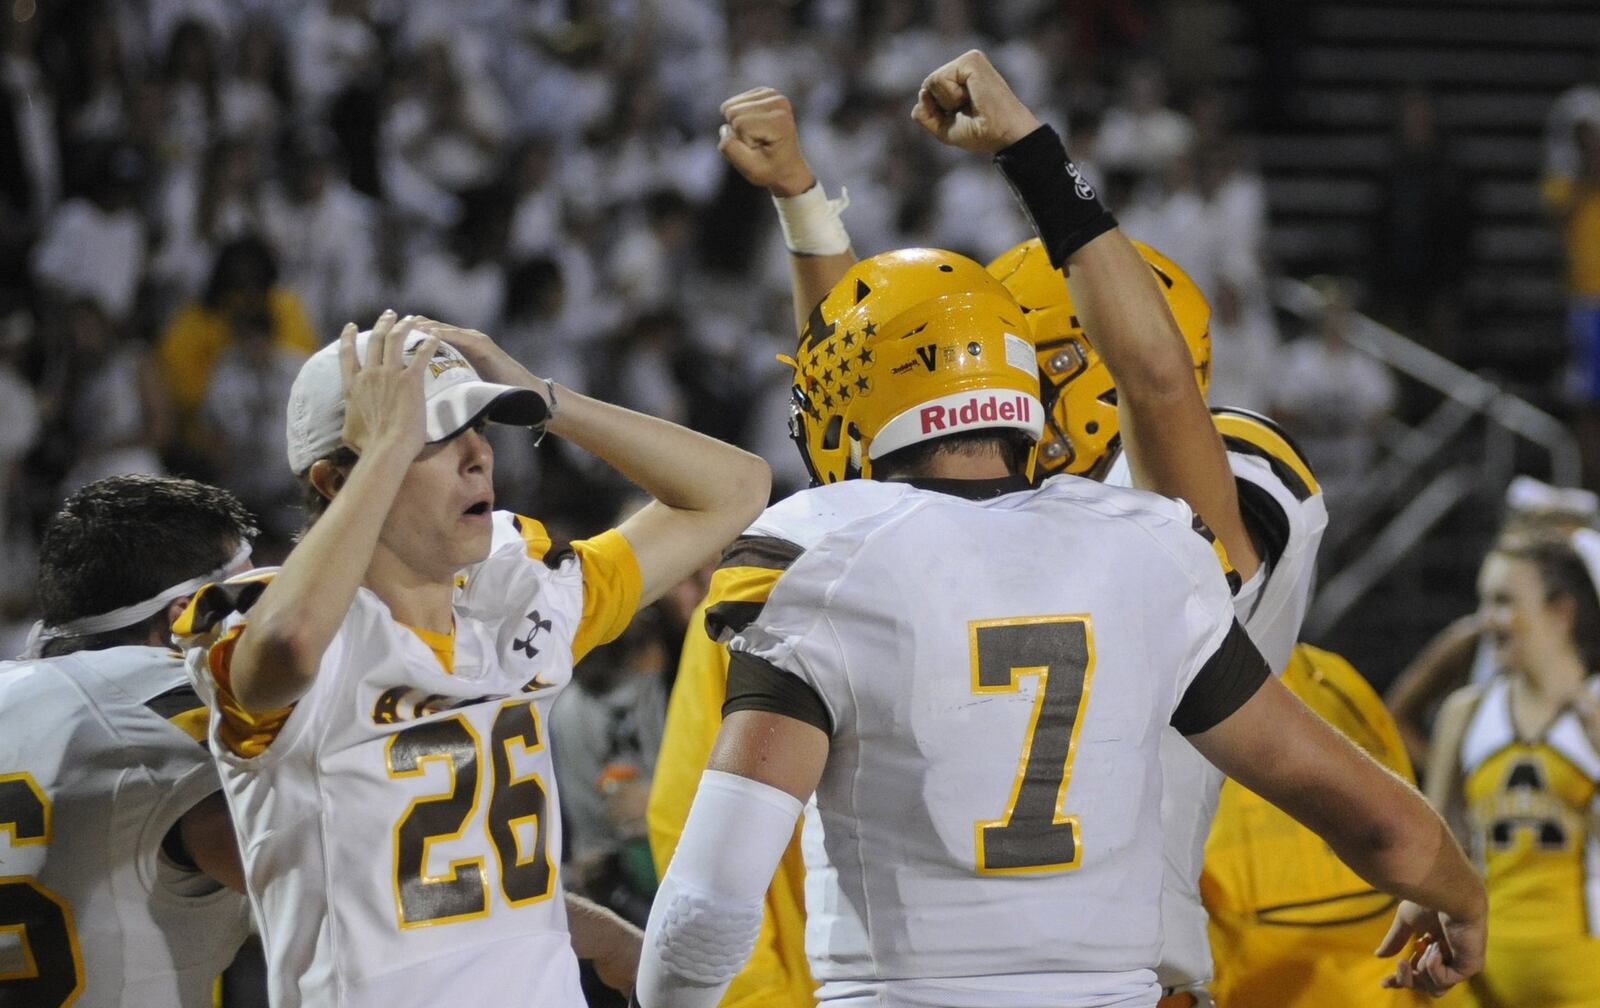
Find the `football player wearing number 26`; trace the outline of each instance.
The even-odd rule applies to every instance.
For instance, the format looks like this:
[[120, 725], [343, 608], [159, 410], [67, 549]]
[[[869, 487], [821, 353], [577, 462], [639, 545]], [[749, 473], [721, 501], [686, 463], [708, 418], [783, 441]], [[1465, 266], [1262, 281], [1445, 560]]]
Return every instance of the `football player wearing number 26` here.
[[[646, 1008], [714, 1005], [756, 939], [766, 887], [804, 806], [808, 952], [824, 1003], [851, 1006], [1154, 1006], [1161, 926], [1160, 735], [1170, 723], [1205, 757], [1312, 828], [1371, 884], [1404, 898], [1389, 942], [1428, 935], [1392, 982], [1442, 990], [1481, 964], [1486, 904], [1482, 885], [1438, 817], [1415, 792], [1330, 729], [1278, 683], [1238, 622], [1210, 535], [1185, 503], [1062, 474], [1031, 490], [1028, 478], [1042, 425], [1036, 364], [1023, 313], [1000, 282], [956, 255], [913, 249], [854, 265], [805, 327], [796, 357], [796, 433], [820, 484], [768, 510], [749, 533], [796, 545], [759, 612], [733, 640], [723, 726], [649, 920], [635, 1001]], [[1148, 269], [1119, 232], [1096, 212], [1075, 222], [1061, 257], [1091, 275]], [[984, 109], [949, 66], [936, 73], [945, 100], [925, 103], [926, 126]], [[1023, 137], [994, 137], [1000, 150]]]
[[[558, 870], [562, 833], [544, 721], [578, 657], [621, 632], [635, 612], [718, 553], [765, 504], [771, 474], [759, 458], [674, 425], [584, 397], [531, 374], [481, 333], [386, 312], [368, 334], [350, 327], [304, 365], [292, 389], [288, 413], [289, 463], [307, 487], [311, 526], [279, 570], [248, 573], [200, 591], [174, 628], [187, 643], [191, 675], [212, 708], [209, 732], [244, 857], [247, 887], [261, 927], [273, 1005], [400, 1008], [413, 1005], [582, 1006], [575, 953], [595, 960], [603, 979], [626, 990], [637, 959], [637, 931], [597, 908], [564, 896]], [[493, 455], [482, 429], [489, 421], [547, 429], [598, 455], [655, 499], [615, 529], [556, 553], [539, 523], [493, 510]]]

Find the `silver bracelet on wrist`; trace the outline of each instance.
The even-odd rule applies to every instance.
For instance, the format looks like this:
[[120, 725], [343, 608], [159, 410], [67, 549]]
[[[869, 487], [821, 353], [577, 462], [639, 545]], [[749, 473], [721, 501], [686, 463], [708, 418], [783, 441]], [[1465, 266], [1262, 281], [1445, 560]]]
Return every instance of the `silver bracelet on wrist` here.
[[549, 421], [553, 418], [557, 411], [558, 402], [555, 393], [555, 383], [550, 378], [542, 378], [546, 386], [547, 415], [541, 423], [537, 425], [534, 446], [541, 444], [547, 431]]

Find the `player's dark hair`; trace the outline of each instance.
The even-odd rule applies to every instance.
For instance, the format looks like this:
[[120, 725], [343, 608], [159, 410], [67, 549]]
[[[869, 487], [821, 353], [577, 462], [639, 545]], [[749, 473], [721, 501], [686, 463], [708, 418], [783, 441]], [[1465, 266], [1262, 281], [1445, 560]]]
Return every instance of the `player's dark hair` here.
[[[309, 530], [326, 511], [332, 501], [318, 490], [310, 478], [310, 467], [304, 472], [297, 474], [301, 489], [303, 506], [305, 513], [305, 529]], [[347, 446], [341, 445], [331, 453], [322, 457], [319, 461], [327, 461], [347, 474], [355, 465], [359, 457], [355, 451]]]
[[1011, 475], [1023, 475], [1032, 443], [1022, 431], [1008, 428], [987, 428], [956, 433], [920, 442], [895, 451], [873, 461], [872, 476], [878, 479], [904, 478], [925, 475], [937, 458], [952, 456], [975, 457], [998, 452]]
[[[72, 494], [48, 523], [41, 543], [38, 594], [44, 622], [48, 626], [112, 611], [154, 596], [174, 585], [206, 574], [225, 565], [241, 543], [259, 534], [251, 515], [230, 492], [192, 480], [148, 475], [121, 475], [94, 481]], [[166, 625], [163, 611], [136, 625], [95, 634], [52, 640], [44, 649], [45, 657], [145, 641], [155, 624]]]
[[1587, 567], [1567, 536], [1545, 532], [1503, 537], [1491, 551], [1531, 563], [1537, 570], [1549, 602], [1569, 597], [1574, 605], [1572, 630], [1573, 645], [1589, 671], [1600, 671], [1600, 593]]

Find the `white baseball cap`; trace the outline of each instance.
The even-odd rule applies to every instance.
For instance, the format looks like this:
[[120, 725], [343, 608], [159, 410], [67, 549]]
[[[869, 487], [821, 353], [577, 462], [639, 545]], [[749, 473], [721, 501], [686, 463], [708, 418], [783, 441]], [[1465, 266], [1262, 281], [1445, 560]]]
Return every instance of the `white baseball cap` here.
[[[543, 396], [532, 389], [483, 381], [467, 359], [455, 348], [440, 341], [423, 378], [425, 440], [431, 444], [451, 438], [482, 418], [500, 423], [532, 427], [545, 422], [550, 412]], [[339, 358], [339, 343], [335, 341], [316, 352], [303, 364], [291, 388], [287, 411], [287, 456], [292, 472], [305, 473], [316, 460], [328, 456], [342, 444], [345, 408], [343, 381]], [[422, 332], [413, 332], [406, 338], [405, 355], [408, 360], [428, 336]], [[370, 331], [358, 333], [355, 346], [358, 359], [364, 359]]]

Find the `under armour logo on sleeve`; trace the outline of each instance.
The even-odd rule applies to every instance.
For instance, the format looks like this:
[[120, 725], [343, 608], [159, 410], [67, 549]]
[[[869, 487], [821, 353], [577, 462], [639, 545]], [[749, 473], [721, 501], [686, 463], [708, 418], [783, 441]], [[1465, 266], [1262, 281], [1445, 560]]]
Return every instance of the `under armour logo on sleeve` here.
[[550, 632], [552, 625], [552, 621], [548, 619], [542, 619], [540, 611], [536, 608], [525, 616], [532, 622], [532, 626], [527, 636], [513, 641], [512, 648], [523, 652], [528, 659], [533, 659], [541, 650], [533, 644], [534, 639], [542, 632]]

